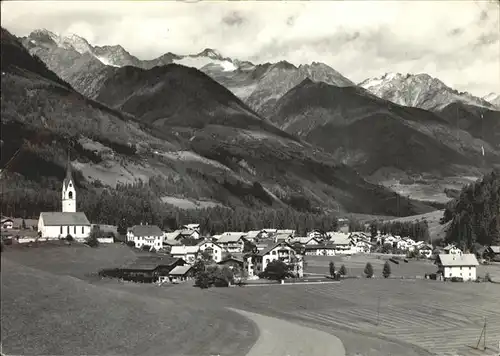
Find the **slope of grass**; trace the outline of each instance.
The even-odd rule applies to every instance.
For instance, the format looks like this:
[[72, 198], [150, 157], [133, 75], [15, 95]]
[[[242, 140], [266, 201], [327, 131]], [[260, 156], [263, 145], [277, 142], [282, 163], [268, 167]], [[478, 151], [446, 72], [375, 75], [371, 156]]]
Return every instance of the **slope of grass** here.
[[[71, 354], [108, 355], [208, 355], [212, 354], [231, 355], [245, 355], [258, 336], [255, 324], [236, 313], [218, 308], [202, 308], [197, 304], [135, 295], [127, 292], [89, 284], [75, 277], [94, 271], [99, 267], [123, 261], [128, 258], [118, 258], [123, 249], [118, 249], [113, 253], [113, 247], [98, 249], [67, 247], [62, 247], [19, 250], [9, 249], [2, 254], [2, 277], [1, 334], [3, 351], [7, 354], [28, 355], [67, 355]], [[25, 266], [28, 261], [31, 267]]]

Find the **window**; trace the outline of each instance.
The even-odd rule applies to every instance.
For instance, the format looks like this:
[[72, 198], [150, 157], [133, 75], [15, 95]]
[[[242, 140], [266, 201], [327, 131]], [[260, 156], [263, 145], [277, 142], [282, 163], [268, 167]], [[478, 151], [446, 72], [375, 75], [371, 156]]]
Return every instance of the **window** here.
[[63, 226], [60, 226], [60, 233], [62, 236], [63, 232]]
[[73, 193], [71, 190], [68, 194], [69, 199], [72, 199], [73, 197]]
[[77, 227], [75, 225], [74, 227], [74, 233], [76, 236], [76, 231]]
[[82, 234], [84, 234], [84, 226], [82, 226]]

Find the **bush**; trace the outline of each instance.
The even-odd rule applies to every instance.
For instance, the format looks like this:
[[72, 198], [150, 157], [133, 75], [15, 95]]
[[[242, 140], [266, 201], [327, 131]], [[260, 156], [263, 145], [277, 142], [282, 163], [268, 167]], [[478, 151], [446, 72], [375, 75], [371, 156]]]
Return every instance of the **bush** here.
[[70, 242], [74, 240], [75, 239], [71, 236], [73, 235], [68, 234], [65, 239]]
[[330, 261], [329, 266], [329, 271], [331, 277], [332, 275], [332, 278], [335, 274], [335, 265], [333, 261]]
[[366, 278], [372, 278], [374, 274], [373, 268], [371, 264], [371, 263], [368, 262], [365, 267], [364, 272]]
[[127, 240], [126, 245], [130, 247], [135, 248], [136, 246], [134, 241], [128, 241]]
[[347, 271], [345, 265], [342, 265], [340, 268], [339, 273], [341, 276], [345, 276], [347, 275]]
[[210, 288], [212, 284], [212, 280], [208, 272], [206, 271], [202, 271], [196, 275], [195, 282], [195, 286], [197, 286], [203, 289], [205, 289]]
[[291, 267], [282, 261], [278, 260], [274, 260], [269, 263], [263, 272], [259, 274], [259, 277], [268, 279], [277, 280], [282, 280], [291, 277], [293, 277], [293, 273], [291, 271]]
[[388, 261], [386, 261], [383, 268], [383, 273], [382, 273], [384, 278], [388, 278], [391, 274], [391, 268]]

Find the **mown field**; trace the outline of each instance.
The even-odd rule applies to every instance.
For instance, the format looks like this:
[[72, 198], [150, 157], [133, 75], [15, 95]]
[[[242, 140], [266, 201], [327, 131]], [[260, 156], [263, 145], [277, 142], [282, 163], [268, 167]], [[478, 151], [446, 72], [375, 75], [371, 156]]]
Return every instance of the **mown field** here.
[[114, 245], [91, 249], [75, 245], [69, 246], [23, 249], [7, 249], [2, 253], [1, 262], [2, 275], [1, 328], [2, 352], [11, 355], [191, 355], [245, 355], [258, 338], [258, 331], [255, 324], [243, 316], [224, 308], [207, 308], [200, 304], [136, 294], [114, 288], [89, 283], [89, 273], [95, 272], [98, 268], [124, 262], [135, 257], [133, 251], [126, 246]]
[[[39, 354], [160, 355], [245, 355], [257, 339], [259, 332], [252, 321], [226, 308], [233, 308], [285, 320], [300, 325], [314, 328], [336, 336], [342, 341], [348, 356], [477, 355], [468, 347], [477, 343], [485, 317], [488, 323], [488, 346], [492, 347], [500, 342], [500, 285], [488, 283], [448, 283], [417, 279], [348, 279], [336, 284], [278, 285], [200, 290], [189, 283], [162, 287], [98, 279], [89, 275], [97, 269], [123, 263], [136, 257], [136, 252], [123, 245], [104, 246], [94, 249], [74, 245], [44, 248], [8, 249], [2, 253], [2, 345], [6, 354]], [[435, 267], [424, 262], [411, 262], [392, 269], [395, 275], [423, 275], [424, 269]], [[362, 271], [367, 257], [356, 257], [344, 262], [351, 272]], [[327, 271], [330, 258], [315, 258], [316, 268]], [[378, 262], [372, 260], [376, 273], [381, 270], [383, 259]], [[298, 336], [296, 345], [303, 345]], [[487, 356], [497, 354], [482, 353]]]
[[[360, 255], [349, 256], [306, 256], [306, 260], [305, 272], [313, 274], [329, 274], [329, 264], [332, 260], [335, 264], [336, 270], [340, 269], [341, 265], [345, 266], [347, 270], [348, 276], [364, 276], [364, 269], [368, 261], [372, 264], [374, 271], [374, 277], [382, 277], [383, 266], [390, 256], [381, 254], [377, 256], [372, 254]], [[422, 278], [427, 274], [437, 272], [437, 267], [429, 260], [415, 260], [409, 259], [407, 264], [401, 259], [398, 265], [390, 262], [391, 270], [391, 277], [396, 278]], [[500, 281], [500, 264], [493, 264], [491, 265], [480, 265], [477, 269], [477, 277], [484, 277], [488, 272], [494, 280]]]
[[[407, 343], [407, 347], [386, 344], [385, 349], [387, 355], [407, 355], [411, 354], [426, 355], [426, 351], [439, 355], [499, 355], [498, 344], [500, 340], [500, 285], [488, 283], [446, 283], [426, 280], [378, 279], [350, 279], [337, 284], [275, 286], [220, 289], [212, 291], [217, 299], [249, 309], [295, 321], [301, 321], [337, 335], [352, 353], [358, 352], [362, 355], [383, 355], [381, 351], [369, 350], [370, 337]], [[488, 332], [487, 345], [497, 350], [484, 353], [474, 353], [470, 346], [476, 345], [484, 322], [485, 317], [488, 324]], [[353, 345], [341, 330], [356, 330], [362, 334], [356, 334], [357, 345]]]

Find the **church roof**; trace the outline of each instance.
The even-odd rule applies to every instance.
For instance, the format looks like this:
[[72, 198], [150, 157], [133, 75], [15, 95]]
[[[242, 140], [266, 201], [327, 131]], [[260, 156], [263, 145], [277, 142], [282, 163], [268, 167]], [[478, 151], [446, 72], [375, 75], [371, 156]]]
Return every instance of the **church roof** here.
[[68, 158], [68, 161], [66, 171], [66, 175], [64, 180], [63, 183], [64, 188], [66, 189], [69, 184], [70, 181], [73, 181], [72, 175], [71, 162]]
[[77, 226], [90, 225], [90, 223], [86, 216], [84, 212], [42, 212], [40, 215], [40, 219], [43, 219], [44, 225], [47, 226]]

